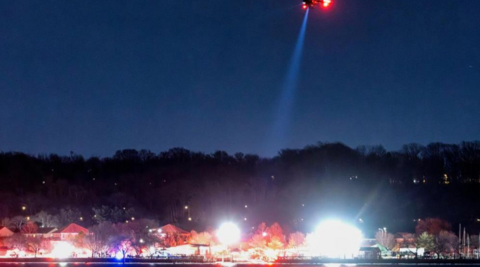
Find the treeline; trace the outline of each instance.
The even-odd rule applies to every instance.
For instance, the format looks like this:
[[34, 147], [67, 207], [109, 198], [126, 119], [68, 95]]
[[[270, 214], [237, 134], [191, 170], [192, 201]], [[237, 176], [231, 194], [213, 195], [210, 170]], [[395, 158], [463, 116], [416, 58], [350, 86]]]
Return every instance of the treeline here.
[[125, 220], [133, 216], [155, 219], [163, 223], [171, 222], [181, 224], [187, 229], [204, 228], [226, 219], [242, 222], [245, 227], [254, 226], [263, 221], [271, 222], [277, 221], [294, 229], [307, 230], [325, 216], [344, 217], [362, 222], [366, 229], [377, 229], [380, 224], [387, 224], [392, 228], [414, 227], [413, 219], [428, 217], [441, 217], [453, 222], [475, 222], [480, 215], [480, 208], [475, 205], [480, 199], [478, 192], [480, 179], [480, 141], [455, 144], [434, 143], [424, 146], [417, 144], [404, 145], [400, 151], [387, 151], [381, 146], [362, 146], [354, 149], [339, 143], [320, 143], [300, 149], [286, 149], [279, 152], [278, 156], [271, 158], [239, 153], [232, 155], [222, 151], [208, 154], [177, 148], [156, 154], [148, 150], [119, 150], [111, 157], [101, 158], [97, 157], [85, 158], [72, 152], [69, 156], [49, 155], [32, 156], [23, 153], [9, 152], [0, 153], [0, 218], [19, 216], [32, 216], [42, 211], [52, 214], [60, 214], [62, 209], [80, 215], [84, 224], [91, 225], [97, 222], [95, 215], [104, 217], [109, 221]]

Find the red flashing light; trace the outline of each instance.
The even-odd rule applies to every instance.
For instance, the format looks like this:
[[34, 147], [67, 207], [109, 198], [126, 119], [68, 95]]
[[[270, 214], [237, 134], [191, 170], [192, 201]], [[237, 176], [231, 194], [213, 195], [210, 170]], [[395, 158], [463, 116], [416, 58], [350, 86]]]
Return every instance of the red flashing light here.
[[331, 0], [323, 0], [323, 7], [327, 8], [325, 7], [327, 7], [331, 4]]
[[302, 7], [303, 9], [307, 9], [307, 5], [304, 4]]

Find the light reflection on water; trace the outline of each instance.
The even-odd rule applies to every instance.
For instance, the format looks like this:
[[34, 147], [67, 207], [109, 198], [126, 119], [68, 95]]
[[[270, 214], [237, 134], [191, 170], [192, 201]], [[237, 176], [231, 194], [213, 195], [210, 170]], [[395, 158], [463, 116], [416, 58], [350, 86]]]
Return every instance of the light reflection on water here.
[[[418, 265], [414, 264], [403, 263], [400, 265], [388, 263], [378, 263], [370, 265], [366, 264], [339, 264], [335, 263], [327, 264], [276, 264], [272, 263], [266, 264], [236, 263], [208, 263], [204, 264], [192, 263], [179, 263], [175, 264], [169, 263], [154, 263], [148, 262], [138, 263], [130, 263], [126, 262], [124, 266], [133, 267], [145, 267], [145, 265], [167, 267], [182, 267], [183, 264], [186, 267], [267, 267], [271, 266], [276, 267], [358, 267], [393, 267], [397, 266], [406, 267], [413, 267], [433, 265], [437, 267], [445, 265], [451, 266], [456, 265], [461, 265], [461, 267], [480, 267], [480, 262], [468, 263], [431, 263], [433, 264], [423, 263]], [[61, 262], [27, 263], [0, 262], [0, 267], [9, 266], [17, 266], [19, 265], [27, 267], [100, 267], [113, 266], [118, 267], [123, 266], [122, 262]]]

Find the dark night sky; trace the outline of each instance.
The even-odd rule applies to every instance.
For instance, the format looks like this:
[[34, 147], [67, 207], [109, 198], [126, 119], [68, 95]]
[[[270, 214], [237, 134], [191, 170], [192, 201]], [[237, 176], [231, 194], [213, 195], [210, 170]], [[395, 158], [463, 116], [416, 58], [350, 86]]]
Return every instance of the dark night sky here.
[[[0, 8], [0, 150], [33, 153], [49, 152], [67, 154], [71, 151], [86, 155], [108, 156], [120, 148], [146, 148], [156, 152], [177, 146], [210, 153], [217, 149], [272, 155], [280, 148], [266, 149], [266, 144], [271, 136], [282, 86], [304, 14], [296, 0], [157, 0], [153, 1], [21, 0], [1, 0]], [[287, 147], [301, 147], [321, 141], [341, 141], [350, 146], [382, 144], [388, 149], [399, 149], [402, 144], [412, 142], [427, 143], [432, 141], [451, 142], [480, 139], [480, 0], [337, 0], [331, 10], [310, 12], [298, 88], [292, 103], [293, 112]]]

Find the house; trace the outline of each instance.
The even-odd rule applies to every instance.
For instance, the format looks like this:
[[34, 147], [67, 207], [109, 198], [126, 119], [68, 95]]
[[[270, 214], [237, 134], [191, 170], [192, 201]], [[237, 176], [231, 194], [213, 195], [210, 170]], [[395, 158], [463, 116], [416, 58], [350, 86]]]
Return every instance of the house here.
[[25, 233], [23, 234], [27, 237], [38, 237], [49, 238], [53, 238], [54, 236], [54, 234], [58, 229], [54, 227], [45, 227], [43, 228], [39, 228], [33, 233]]
[[0, 237], [9, 237], [13, 235], [15, 233], [12, 230], [7, 227], [0, 227]]
[[156, 229], [150, 229], [150, 232], [154, 235], [158, 236], [159, 238], [166, 239], [174, 237], [178, 240], [179, 237], [185, 244], [190, 236], [190, 232], [189, 232], [178, 227], [172, 224], [168, 224]]
[[81, 233], [85, 234], [89, 234], [89, 230], [77, 224], [73, 223], [72, 223], [67, 226], [58, 230], [53, 233], [53, 237], [62, 240], [68, 240], [73, 239]]
[[396, 247], [392, 250], [396, 251], [398, 251], [402, 248], [415, 248], [415, 235], [411, 233], [407, 233], [401, 232], [402, 233], [398, 233], [395, 235], [396, 243]]
[[158, 228], [162, 230], [160, 232], [165, 234], [168, 235], [176, 235], [185, 236], [189, 236], [190, 234], [189, 232], [180, 228], [176, 226], [171, 224], [168, 224]]

